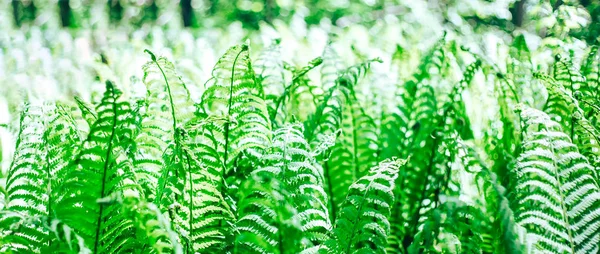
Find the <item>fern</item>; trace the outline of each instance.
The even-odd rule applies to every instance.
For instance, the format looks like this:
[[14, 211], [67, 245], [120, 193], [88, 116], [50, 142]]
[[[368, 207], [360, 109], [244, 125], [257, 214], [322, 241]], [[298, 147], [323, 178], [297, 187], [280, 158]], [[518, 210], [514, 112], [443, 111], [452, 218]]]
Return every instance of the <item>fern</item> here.
[[321, 70], [321, 86], [322, 90], [326, 92], [336, 86], [336, 81], [338, 77], [340, 71], [342, 71], [344, 67], [340, 59], [338, 54], [331, 44], [330, 42], [325, 48], [322, 55], [323, 62]]
[[537, 105], [539, 102], [539, 96], [536, 96], [535, 91], [539, 91], [539, 86], [532, 85], [528, 82], [532, 74], [533, 65], [532, 63], [530, 50], [524, 35], [519, 35], [514, 40], [510, 48], [510, 55], [507, 68], [508, 72], [507, 78], [511, 81], [512, 85], [517, 93], [515, 95], [528, 105]]
[[585, 76], [587, 83], [586, 87], [588, 87], [590, 93], [587, 97], [593, 101], [598, 100], [598, 94], [596, 90], [600, 84], [600, 58], [598, 54], [598, 46], [591, 46], [589, 50], [588, 54], [582, 66], [582, 75]]
[[324, 134], [330, 134], [336, 131], [340, 127], [342, 110], [346, 102], [353, 92], [353, 89], [356, 85], [360, 77], [364, 76], [369, 69], [372, 62], [381, 62], [381, 59], [373, 59], [354, 66], [352, 66], [341, 72], [335, 82], [336, 85], [330, 88], [326, 93], [313, 115], [312, 114], [305, 123], [305, 135], [308, 141], [311, 142], [315, 141], [315, 133]]
[[[72, 228], [56, 219], [50, 219], [46, 216], [28, 216], [22, 213], [9, 211], [5, 211], [2, 215], [13, 220], [14, 220], [11, 226], [5, 229], [9, 231], [20, 232], [27, 232], [27, 228], [37, 227], [48, 233], [43, 239], [53, 242], [47, 246], [43, 246], [40, 252], [67, 253], [76, 253], [74, 252], [85, 254], [91, 253], [91, 250], [87, 248], [83, 238], [74, 232]], [[13, 234], [9, 234], [1, 239], [0, 243], [4, 252], [18, 251], [19, 244], [27, 245], [33, 244], [25, 239]], [[33, 252], [30, 248], [27, 252]], [[3, 243], [10, 243], [6, 245]]]
[[[77, 26], [97, 25], [110, 40], [97, 40], [95, 33], [56, 30], [48, 4], [27, 4], [38, 11], [34, 26], [8, 31], [0, 40], [0, 92], [1, 162], [0, 183], [0, 253], [493, 253], [600, 253], [600, 196], [599, 192], [600, 146], [598, 80], [599, 68], [598, 47], [579, 39], [595, 37], [583, 24], [590, 23], [586, 10], [564, 0], [553, 4], [516, 1], [511, 11], [516, 26], [504, 25], [511, 2], [468, 0], [425, 4], [414, 1], [393, 6], [352, 2], [345, 11], [322, 1], [309, 8], [275, 2], [264, 4], [218, 4], [210, 6], [210, 13], [225, 6], [242, 8], [242, 20], [250, 20], [264, 8], [266, 20], [251, 32], [234, 24], [226, 26], [208, 15], [198, 29], [181, 29], [172, 16], [178, 4], [159, 1], [143, 7], [117, 0], [109, 6], [112, 14], [121, 7], [134, 19], [161, 14], [153, 27], [144, 26], [127, 37], [96, 18], [89, 23], [79, 14], [105, 7], [96, 4], [72, 9]], [[165, 52], [169, 59], [155, 55], [151, 51], [139, 52], [144, 46]], [[201, 8], [188, 1], [181, 1], [181, 11]], [[223, 47], [244, 37], [249, 42], [229, 48]], [[19, 119], [13, 116], [21, 102], [27, 101]], [[316, 23], [324, 12], [334, 10], [334, 16]], [[528, 10], [522, 24], [518, 23], [522, 9]], [[16, 15], [26, 5], [16, 4]], [[255, 44], [260, 52], [249, 50]], [[582, 2], [590, 10], [595, 6]]]
[[317, 89], [306, 76], [309, 71], [323, 63], [322, 58], [315, 58], [309, 62], [307, 66], [298, 69], [291, 66], [287, 66], [286, 69], [290, 70], [293, 74], [292, 80], [291, 84], [286, 87], [281, 96], [278, 97], [273, 110], [271, 110], [271, 122], [275, 124], [277, 121], [278, 116], [283, 119], [279, 122], [289, 121], [290, 115], [301, 121], [306, 121], [308, 115], [316, 109], [306, 107], [306, 105], [314, 104], [316, 100]]
[[270, 122], [264, 98], [264, 92], [261, 84], [257, 81], [249, 59], [248, 46], [244, 44], [230, 48], [214, 67], [207, 91], [203, 94], [200, 106], [204, 114], [222, 116], [228, 119], [224, 126], [221, 143], [219, 149], [223, 153], [222, 161], [225, 166], [224, 175], [233, 170], [233, 165], [244, 150], [251, 156], [257, 157], [261, 150], [266, 147], [270, 139]]
[[132, 198], [126, 198], [126, 199], [119, 201], [122, 213], [132, 222], [136, 229], [136, 236], [141, 243], [136, 247], [141, 247], [141, 251], [152, 253], [172, 253], [179, 254], [184, 253], [183, 248], [180, 243], [180, 236], [174, 231], [170, 222], [163, 214], [158, 207], [153, 203], [148, 203]]
[[599, 98], [598, 95], [597, 90], [600, 84], [600, 59], [597, 52], [599, 47], [593, 45], [589, 50], [588, 55], [582, 65], [581, 73], [586, 79], [587, 84], [583, 87], [587, 88], [586, 91], [579, 93], [574, 93], [574, 97], [576, 97], [585, 113], [585, 117], [593, 124], [591, 125], [597, 126], [598, 120], [598, 114], [600, 111], [598, 110], [597, 103]]
[[44, 164], [44, 158], [48, 156], [44, 146], [44, 128], [46, 124], [45, 115], [47, 108], [41, 105], [37, 106], [27, 106], [21, 117], [18, 138], [16, 146], [18, 151], [14, 156], [7, 179], [6, 186], [7, 201], [6, 209], [11, 212], [1, 216], [0, 226], [3, 230], [2, 234], [4, 238], [8, 238], [7, 243], [2, 248], [2, 252], [15, 251], [21, 251], [38, 252], [49, 243], [45, 241], [49, 232], [43, 228], [23, 222], [26, 218], [38, 218], [49, 215], [51, 211], [48, 202], [48, 191], [52, 186], [47, 185], [51, 176]]
[[600, 159], [600, 146], [598, 138], [598, 131], [585, 116], [585, 112], [579, 106], [579, 100], [583, 99], [579, 90], [574, 93], [577, 99], [570, 95], [562, 85], [558, 84], [555, 80], [537, 73], [537, 75], [547, 87], [549, 96], [545, 111], [555, 118], [560, 120], [561, 125], [563, 129], [569, 136], [573, 143], [576, 144], [580, 152], [587, 157], [591, 165], [595, 168], [600, 167], [599, 163]]
[[79, 97], [75, 97], [75, 101], [76, 101], [78, 107], [82, 113], [82, 115], [88, 126], [90, 126], [95, 122], [97, 118], [97, 114], [93, 108], [93, 106], [84, 101], [80, 98]]
[[221, 192], [224, 186], [221, 180], [221, 173], [223, 169], [218, 152], [219, 143], [215, 140], [214, 135], [220, 131], [226, 119], [220, 119], [215, 116], [197, 121], [190, 121], [185, 129], [179, 129], [177, 138], [180, 145], [177, 156], [178, 166], [182, 176], [185, 180], [182, 187], [183, 200], [182, 205], [183, 214], [182, 219], [190, 251], [208, 251], [213, 252], [222, 251], [228, 247], [233, 239], [232, 227], [235, 220], [235, 216], [226, 199], [225, 194]]
[[497, 94], [499, 109], [497, 118], [491, 120], [490, 126], [501, 126], [501, 129], [497, 128], [492, 128], [485, 134], [488, 141], [486, 147], [486, 151], [491, 158], [491, 169], [500, 182], [502, 187], [506, 188], [510, 188], [514, 187], [513, 181], [515, 177], [511, 170], [520, 151], [520, 142], [522, 139], [522, 133], [520, 129], [520, 116], [513, 111], [520, 101], [517, 91], [513, 83], [508, 80], [503, 74], [497, 73], [494, 82], [494, 92]]
[[236, 224], [236, 229], [239, 233], [236, 238], [235, 243], [235, 253], [299, 253], [303, 244], [302, 242], [300, 225], [294, 214], [298, 213], [293, 206], [286, 188], [277, 178], [270, 178], [263, 176], [255, 176], [244, 182], [240, 190], [241, 196], [239, 203], [239, 218]]
[[526, 132], [522, 153], [518, 160], [517, 169], [519, 177], [515, 202], [517, 222], [525, 227], [535, 240], [537, 249], [550, 252], [587, 253], [597, 252], [600, 237], [594, 225], [598, 223], [597, 213], [588, 213], [589, 209], [595, 209], [600, 201], [597, 183], [591, 176], [592, 169], [585, 157], [580, 154], [567, 135], [561, 132], [561, 126], [545, 114], [535, 109], [523, 108], [521, 112]]
[[107, 89], [101, 103], [97, 108], [98, 118], [92, 127], [87, 139], [82, 146], [82, 151], [78, 154], [68, 170], [66, 179], [60, 189], [62, 195], [57, 201], [57, 209], [56, 213], [61, 215], [63, 221], [68, 224], [79, 223], [78, 233], [83, 237], [87, 245], [92, 247], [93, 252], [106, 251], [112, 252], [125, 250], [134, 246], [126, 243], [132, 238], [127, 237], [127, 232], [132, 230], [132, 224], [118, 220], [121, 215], [115, 205], [98, 203], [97, 200], [128, 191], [136, 191], [124, 179], [132, 179], [133, 172], [124, 155], [127, 145], [132, 139], [132, 122], [129, 104], [118, 100], [121, 94], [111, 83], [107, 82]]
[[[421, 61], [421, 63], [417, 70], [405, 84], [399, 87], [396, 96], [400, 98], [399, 103], [387, 111], [383, 111], [380, 140], [380, 144], [381, 150], [379, 154], [380, 158], [390, 158], [396, 156], [408, 156], [408, 152], [411, 140], [415, 132], [419, 131], [421, 124], [416, 116], [423, 117], [422, 113], [429, 114], [434, 112], [428, 110], [435, 110], [435, 104], [433, 90], [429, 90], [429, 72], [440, 72], [444, 65], [447, 65], [447, 57], [444, 51], [444, 47], [446, 40], [444, 35], [432, 48]], [[426, 87], [426, 89], [421, 88]]]
[[428, 179], [420, 177], [421, 168], [411, 167], [415, 160], [420, 160], [423, 164], [432, 155], [423, 144], [433, 129], [435, 118], [434, 116], [438, 106], [434, 90], [429, 84], [428, 74], [430, 70], [440, 71], [446, 60], [444, 49], [445, 37], [440, 39], [431, 51], [423, 60], [421, 65], [411, 81], [407, 82], [403, 88], [402, 103], [397, 112], [388, 120], [382, 134], [382, 138], [386, 136], [386, 132], [392, 131], [386, 137], [392, 136], [393, 138], [387, 140], [388, 146], [383, 145], [383, 153], [386, 157], [398, 154], [405, 155], [412, 155], [414, 147], [420, 150], [413, 155], [407, 166], [412, 170], [406, 170], [407, 174], [400, 173], [396, 182], [397, 188], [395, 192], [396, 201], [393, 206], [391, 219], [392, 223], [391, 233], [389, 241], [389, 249], [398, 252], [403, 251], [412, 243], [413, 229], [408, 223], [416, 214], [413, 206], [421, 204], [412, 202], [419, 199], [420, 192], [411, 188], [407, 188], [411, 183], [418, 182], [410, 187], [421, 188], [420, 182]]
[[267, 100], [274, 101], [277, 96], [283, 93], [285, 81], [284, 72], [284, 65], [280, 55], [281, 48], [280, 44], [281, 40], [277, 39], [272, 41], [271, 45], [263, 50], [256, 62], [256, 71], [257, 79], [261, 80], [261, 82], [265, 91]]
[[452, 193], [452, 188], [449, 188], [449, 177], [451, 173], [452, 163], [454, 156], [451, 148], [457, 138], [456, 133], [461, 130], [460, 119], [465, 117], [460, 108], [460, 103], [455, 103], [460, 97], [463, 89], [469, 84], [480, 65], [479, 60], [468, 66], [463, 78], [450, 94], [450, 100], [441, 107], [442, 114], [436, 114], [437, 108], [437, 101], [432, 87], [424, 85], [417, 92], [429, 93], [417, 97], [424, 105], [418, 105], [415, 117], [417, 128], [414, 132], [410, 148], [413, 149], [411, 160], [400, 175], [398, 183], [400, 192], [396, 209], [396, 213], [402, 216], [396, 224], [398, 228], [394, 232], [402, 245], [395, 248], [408, 250], [409, 246], [414, 242], [414, 237], [419, 231], [422, 225], [428, 218], [433, 210], [441, 204], [440, 196], [447, 192]]
[[[328, 233], [332, 227], [329, 218], [327, 206], [327, 196], [323, 186], [323, 177], [316, 161], [309, 149], [308, 143], [304, 139], [298, 125], [284, 127], [275, 131], [272, 144], [264, 156], [265, 166], [258, 169], [252, 173], [253, 177], [248, 180], [244, 186], [250, 189], [243, 189], [240, 201], [240, 217], [235, 227], [241, 232], [236, 241], [236, 250], [244, 252], [251, 251], [262, 252], [287, 253], [308, 252], [313, 253], [317, 250], [327, 248], [324, 244], [329, 238]], [[281, 181], [275, 179], [286, 179]]]
[[345, 191], [351, 184], [353, 180], [358, 179], [366, 174], [371, 167], [375, 165], [376, 161], [377, 143], [377, 135], [374, 122], [369, 116], [364, 113], [363, 109], [357, 101], [351, 100], [346, 103], [341, 114], [342, 121], [340, 127], [341, 133], [331, 151], [330, 157], [326, 163], [328, 178], [330, 182], [331, 189], [331, 193], [339, 193], [331, 198], [337, 207], [332, 211], [338, 211], [341, 204], [345, 197]]
[[395, 179], [398, 177], [398, 169], [406, 162], [401, 160], [390, 160], [381, 162], [378, 166], [372, 168], [368, 175], [361, 178], [350, 186], [347, 199], [343, 204], [341, 208], [338, 220], [336, 222], [334, 231], [335, 235], [335, 241], [331, 242], [332, 248], [341, 253], [370, 252], [368, 253], [385, 253], [385, 247], [387, 244], [387, 239], [390, 229], [390, 224], [387, 218], [391, 215], [391, 206], [394, 202], [394, 197], [393, 192]]
[[[314, 114], [304, 123], [305, 129], [305, 136], [314, 148], [320, 140], [314, 138], [316, 133], [323, 135], [331, 135], [338, 132], [342, 126], [343, 119], [348, 119], [346, 126], [347, 133], [342, 134], [344, 141], [337, 140], [331, 152], [331, 159], [324, 163], [324, 177], [328, 179], [327, 188], [329, 193], [332, 221], [335, 221], [338, 209], [345, 196], [343, 190], [347, 189], [356, 178], [356, 174], [362, 174], [360, 162], [368, 166], [375, 157], [376, 149], [375, 136], [374, 124], [371, 119], [362, 112], [360, 106], [351, 106], [352, 90], [357, 83], [359, 78], [364, 75], [370, 66], [371, 62], [380, 62], [378, 58], [349, 68], [340, 74], [335, 87], [332, 87]], [[361, 140], [361, 144], [356, 138], [358, 130], [371, 134], [370, 140]], [[360, 156], [366, 156], [368, 160], [360, 161]], [[352, 118], [344, 117], [344, 113], [351, 114]], [[348, 106], [353, 107], [348, 110], [344, 108]], [[352, 144], [352, 148], [344, 146]]]
[[[175, 66], [163, 57], [158, 58], [151, 52], [146, 50], [152, 60], [144, 65], [144, 82], [147, 88], [148, 97], [143, 119], [141, 123], [141, 129], [140, 134], [136, 136], [136, 150], [134, 163], [138, 174], [143, 181], [147, 193], [159, 203], [163, 202], [162, 200], [165, 188], [175, 188], [173, 181], [168, 184], [165, 178], [172, 176], [177, 177], [178, 172], [169, 171], [169, 166], [163, 156], [166, 149], [175, 142], [175, 131], [179, 126], [183, 126], [193, 113], [193, 108], [189, 92], [179, 76], [175, 72]], [[176, 193], [174, 197], [168, 197], [172, 199], [180, 199]], [[160, 191], [154, 193], [155, 189]]]

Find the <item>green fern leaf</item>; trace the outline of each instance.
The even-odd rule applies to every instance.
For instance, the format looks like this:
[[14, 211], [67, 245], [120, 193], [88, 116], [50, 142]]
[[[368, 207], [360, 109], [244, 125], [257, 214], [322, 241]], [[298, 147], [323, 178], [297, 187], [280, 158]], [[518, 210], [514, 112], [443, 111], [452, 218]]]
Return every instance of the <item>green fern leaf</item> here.
[[335, 81], [336, 85], [330, 88], [327, 92], [313, 115], [312, 114], [304, 124], [305, 128], [305, 137], [312, 145], [315, 140], [316, 133], [327, 135], [336, 132], [340, 127], [342, 116], [342, 109], [347, 101], [353, 93], [353, 89], [358, 82], [358, 79], [366, 74], [373, 62], [381, 62], [379, 58], [373, 59], [357, 65], [352, 66], [341, 72]]
[[284, 182], [283, 183], [276, 178], [272, 178], [274, 174], [254, 174], [253, 177], [244, 182], [240, 190], [241, 197], [239, 202], [238, 217], [235, 228], [239, 233], [235, 240], [235, 253], [301, 253], [301, 246], [308, 244], [308, 239], [302, 239], [301, 226], [296, 215], [297, 212], [293, 204]]
[[292, 83], [286, 87], [275, 103], [274, 109], [271, 112], [271, 122], [279, 124], [291, 120], [289, 118], [293, 117], [299, 121], [306, 121], [309, 115], [315, 111], [316, 98], [318, 88], [306, 77], [307, 73], [318, 66], [324, 61], [319, 57], [310, 61], [307, 66], [297, 69], [291, 66], [287, 66], [286, 69], [290, 70], [293, 74]]
[[77, 105], [81, 112], [84, 119], [88, 125], [89, 126], [90, 126], [95, 122], [97, 118], [97, 114], [93, 108], [93, 106], [89, 104], [82, 99], [78, 97], [75, 97], [75, 102], [76, 100]]
[[255, 175], [276, 177], [283, 180], [283, 187], [290, 191], [290, 197], [297, 212], [292, 219], [300, 223], [302, 232], [301, 239], [307, 239], [300, 247], [303, 252], [311, 252], [326, 248], [324, 244], [329, 238], [329, 232], [332, 227], [329, 217], [328, 204], [329, 199], [324, 188], [324, 177], [322, 173], [322, 169], [314, 157], [314, 152], [310, 152], [310, 146], [303, 137], [301, 125], [288, 125], [275, 131], [271, 146], [264, 157], [266, 166], [254, 171]]
[[599, 95], [597, 91], [598, 87], [600, 87], [600, 56], [598, 53], [599, 46], [591, 46], [587, 56], [582, 66], [582, 75], [585, 76], [587, 82], [587, 86], [589, 89], [590, 97], [595, 101], [599, 100]]
[[220, 162], [218, 151], [219, 144], [214, 137], [221, 131], [227, 119], [219, 119], [215, 117], [209, 117], [198, 121], [194, 120], [189, 122], [186, 129], [178, 129], [177, 142], [180, 146], [177, 156], [181, 178], [185, 178], [182, 188], [182, 213], [181, 222], [190, 246], [188, 250], [196, 252], [215, 252], [224, 251], [232, 242], [233, 233], [232, 228], [235, 221], [235, 215], [225, 199], [227, 194], [222, 192], [224, 188], [221, 176], [224, 166]]
[[93, 125], [89, 135], [82, 148], [83, 149], [72, 163], [66, 174], [66, 178], [60, 190], [63, 195], [57, 200], [56, 213], [67, 225], [78, 225], [77, 232], [85, 239], [87, 246], [93, 246], [93, 252], [104, 251], [112, 252], [119, 251], [125, 251], [129, 248], [134, 249], [135, 245], [127, 242], [135, 240], [129, 237], [128, 232], [132, 230], [131, 222], [123, 219], [116, 206], [98, 201], [125, 193], [134, 195], [140, 191], [133, 189], [129, 181], [135, 178], [127, 157], [124, 153], [132, 139], [133, 120], [130, 113], [129, 103], [119, 102], [120, 92], [108, 81], [107, 88], [101, 103], [97, 108], [98, 118]]
[[569, 60], [565, 58], [560, 55], [556, 55], [556, 61], [553, 67], [553, 78], [568, 91], [571, 96], [576, 91], [582, 91], [585, 93], [590, 93], [593, 91], [588, 88], [585, 78], [573, 65]]
[[391, 211], [391, 207], [394, 202], [394, 196], [393, 192], [395, 179], [398, 177], [398, 169], [406, 162], [402, 160], [386, 160], [373, 167], [369, 173], [352, 184], [348, 191], [348, 196], [340, 211], [334, 230], [335, 236], [335, 242], [331, 242], [331, 249], [336, 250], [341, 253], [386, 253], [387, 239], [390, 229], [389, 219]]
[[136, 229], [136, 237], [139, 242], [145, 244], [135, 247], [139, 248], [136, 251], [143, 253], [169, 253], [180, 254], [184, 253], [183, 248], [180, 243], [180, 236], [172, 228], [170, 220], [166, 218], [159, 208], [153, 203], [149, 203], [132, 198], [127, 198], [119, 202], [124, 217], [130, 219]]
[[28, 222], [22, 218], [34, 218], [48, 215], [49, 211], [48, 196], [50, 175], [45, 164], [45, 159], [48, 155], [45, 148], [44, 135], [46, 124], [45, 114], [49, 107], [42, 105], [27, 105], [21, 116], [18, 138], [16, 146], [17, 148], [7, 176], [6, 191], [8, 201], [5, 209], [12, 212], [0, 216], [0, 237], [8, 239], [0, 249], [4, 252], [11, 251], [20, 251], [39, 252], [47, 243], [48, 230]]
[[[548, 101], [544, 111], [561, 123], [562, 128], [567, 134], [574, 144], [576, 144], [580, 152], [587, 157], [591, 165], [596, 169], [600, 168], [600, 144], [598, 138], [599, 131], [583, 116], [586, 114], [579, 106], [579, 101], [569, 94], [564, 87], [553, 79], [539, 74], [535, 75], [546, 85], [548, 92]], [[576, 90], [575, 95], [579, 99], [583, 99], [580, 92]]]
[[514, 40], [509, 50], [510, 56], [508, 59], [507, 73], [507, 77], [515, 88], [518, 98], [524, 103], [531, 106], [537, 105], [541, 100], [539, 93], [537, 93], [541, 87], [530, 82], [533, 66], [531, 58], [531, 54], [524, 35], [518, 35]]
[[536, 246], [540, 251], [560, 253], [597, 253], [600, 240], [600, 233], [596, 226], [600, 221], [600, 212], [593, 210], [600, 206], [600, 193], [596, 182], [592, 176], [592, 170], [586, 158], [580, 154], [567, 135], [561, 132], [560, 125], [554, 121], [546, 114], [538, 110], [525, 107], [520, 112], [526, 132], [522, 153], [518, 160], [517, 169], [519, 178], [514, 201], [517, 208], [515, 212], [518, 223], [524, 226], [536, 242]]
[[256, 62], [256, 69], [257, 79], [261, 80], [268, 101], [272, 101], [274, 98], [283, 93], [285, 85], [284, 69], [284, 65], [281, 59], [281, 53], [280, 38], [272, 41], [271, 45], [264, 49], [259, 56]]
[[[167, 179], [172, 176], [176, 177], [177, 172], [169, 171], [169, 166], [163, 157], [167, 148], [175, 142], [175, 132], [178, 127], [184, 125], [193, 115], [194, 110], [188, 89], [176, 72], [173, 64], [163, 57], [158, 58], [151, 52], [146, 50], [152, 59], [143, 66], [145, 82], [148, 96], [147, 101], [147, 106], [144, 110], [141, 125], [141, 130], [135, 139], [136, 147], [134, 165], [141, 181], [146, 191], [155, 202], [165, 204], [170, 202], [162, 199], [164, 192], [155, 192], [155, 190], [163, 190], [167, 188], [173, 188], [173, 181], [166, 185]], [[171, 200], [180, 198], [176, 194], [175, 197], [166, 197]], [[163, 184], [157, 187], [159, 181]]]
[[332, 88], [336, 86], [336, 81], [339, 75], [339, 71], [343, 71], [343, 64], [338, 54], [330, 42], [325, 48], [323, 52], [322, 57], [323, 62], [321, 70], [321, 87], [323, 91], [328, 91], [332, 89]]
[[[331, 153], [329, 159], [325, 162], [327, 167], [326, 174], [330, 188], [332, 204], [332, 214], [339, 210], [341, 205], [346, 197], [346, 191], [352, 182], [367, 174], [369, 169], [377, 164], [377, 136], [375, 123], [369, 116], [364, 113], [363, 109], [357, 101], [353, 100], [348, 102], [343, 109], [341, 127], [340, 125], [341, 135], [336, 139], [336, 143], [331, 149]], [[334, 219], [337, 214], [333, 214]]]
[[202, 96], [201, 108], [204, 114], [224, 117], [228, 119], [224, 127], [223, 133], [219, 141], [221, 143], [218, 151], [222, 154], [222, 160], [227, 169], [223, 172], [226, 176], [233, 168], [234, 163], [244, 151], [253, 158], [260, 158], [260, 151], [268, 145], [270, 138], [270, 122], [266, 104], [264, 100], [264, 92], [261, 84], [256, 79], [250, 62], [247, 44], [230, 48], [217, 63], [213, 69], [212, 76], [206, 91]]

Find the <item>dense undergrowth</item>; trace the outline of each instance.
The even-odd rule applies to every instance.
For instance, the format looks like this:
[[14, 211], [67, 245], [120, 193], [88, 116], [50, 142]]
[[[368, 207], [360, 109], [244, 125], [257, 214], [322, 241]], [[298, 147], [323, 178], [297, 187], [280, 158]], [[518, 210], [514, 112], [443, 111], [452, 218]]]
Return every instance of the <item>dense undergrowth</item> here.
[[[2, 78], [4, 111], [2, 145], [5, 184], [0, 185], [0, 252], [5, 253], [599, 253], [600, 244], [600, 144], [599, 105], [600, 59], [598, 48], [570, 36], [567, 24], [558, 22], [548, 30], [556, 33], [538, 40], [531, 33], [474, 32], [465, 28], [436, 33], [435, 38], [407, 32], [435, 29], [422, 24], [408, 28], [392, 21], [368, 31], [359, 26], [332, 33], [318, 45], [311, 45], [323, 30], [303, 31], [308, 41], [286, 34], [295, 28], [277, 27], [280, 38], [271, 40], [273, 30], [265, 29], [247, 37], [267, 41], [254, 47], [252, 41], [225, 49], [222, 41], [241, 41], [238, 36], [217, 39], [183, 30], [172, 31], [153, 28], [123, 39], [111, 39], [103, 49], [89, 53], [89, 36], [29, 29], [27, 35], [17, 31], [6, 41], [3, 57], [4, 73], [20, 73]], [[393, 39], [395, 29], [405, 29], [401, 42], [380, 41], [377, 36]], [[474, 37], [498, 42], [487, 48], [469, 41]], [[227, 32], [212, 31], [217, 37], [235, 33]], [[371, 35], [366, 44], [357, 38]], [[124, 34], [113, 31], [109, 35], [116, 37]], [[410, 45], [422, 38], [424, 43]]]

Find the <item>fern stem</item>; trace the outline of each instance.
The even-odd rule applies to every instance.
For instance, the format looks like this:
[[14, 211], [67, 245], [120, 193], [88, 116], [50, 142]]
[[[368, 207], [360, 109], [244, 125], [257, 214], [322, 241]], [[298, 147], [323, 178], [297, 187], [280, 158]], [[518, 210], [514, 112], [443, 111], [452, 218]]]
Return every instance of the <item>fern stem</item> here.
[[[557, 170], [558, 167], [557, 162], [558, 158], [553, 158], [553, 165], [554, 163], [553, 173], [556, 175], [557, 187], [560, 197], [561, 197], [560, 202], [563, 217], [566, 225], [565, 226], [566, 229], [569, 237], [569, 244], [571, 248], [571, 253], [577, 253], [574, 245], [575, 241], [573, 237], [572, 228], [572, 227], [569, 220], [567, 209], [564, 203], [565, 201], [565, 197], [563, 191], [563, 185], [561, 177]], [[553, 154], [556, 154], [555, 147], [554, 149], [554, 144], [550, 141], [550, 145], [553, 151]]]
[[248, 49], [246, 48], [248, 47], [244, 47], [238, 53], [235, 58], [232, 65], [230, 84], [228, 105], [227, 112], [227, 121], [225, 124], [225, 130], [224, 137], [225, 141], [224, 162], [225, 167], [223, 173], [223, 180], [225, 179], [225, 175], [227, 171], [228, 160], [229, 142], [229, 137], [231, 117], [231, 110], [233, 102], [233, 90], [235, 71], [235, 67], [239, 57], [241, 53]]
[[[186, 157], [186, 161], [188, 166], [188, 179], [190, 187], [189, 194], [189, 208], [188, 206], [189, 212], [189, 234], [190, 238], [193, 238], [194, 233], [193, 222], [193, 213], [194, 209], [193, 205], [193, 197], [194, 189], [192, 176], [191, 167], [190, 156], [186, 149], [184, 152]], [[193, 242], [192, 245], [192, 253], [193, 251]]]
[[[112, 108], [113, 112], [113, 124], [110, 137], [108, 141], [108, 145], [103, 170], [102, 181], [100, 194], [100, 198], [103, 198], [105, 195], [106, 182], [106, 178], [109, 162], [110, 164], [110, 156], [112, 152], [113, 140], [115, 135], [115, 131], [117, 124], [117, 106], [116, 99], [114, 93], [113, 94]], [[96, 226], [96, 230], [94, 246], [94, 253], [98, 253], [98, 248], [100, 237], [100, 233], [102, 222], [103, 212], [104, 208], [104, 204], [99, 204], [100, 208]], [[114, 89], [112, 86], [110, 89]]]
[[[52, 193], [52, 185], [51, 168], [49, 167], [50, 163], [50, 156], [46, 155], [45, 157], [45, 161], [47, 178], [47, 183], [48, 187], [47, 190], [48, 200], [48, 204], [46, 207], [46, 212], [48, 215], [48, 219], [52, 219], [53, 213], [52, 215], [52, 210], [51, 208], [53, 204]], [[48, 245], [51, 250], [52, 244], [52, 237], [48, 237]], [[44, 138], [46, 142], [48, 137], [47, 138], [46, 134]]]
[[[152, 60], [157, 66], [160, 71], [165, 83], [167, 90], [167, 92], [169, 97], [169, 101], [171, 109], [171, 113], [173, 120], [173, 140], [175, 140], [176, 146], [176, 147], [180, 147], [180, 145], [177, 136], [177, 119], [175, 111], [175, 107], [173, 98], [169, 82], [167, 77], [163, 69], [157, 61], [155, 56], [151, 53], [151, 58]], [[175, 169], [174, 173], [175, 175], [175, 179], [179, 179], [179, 171]], [[179, 195], [175, 194], [175, 200], [179, 200]], [[179, 208], [175, 208], [177, 213]], [[168, 177], [168, 171], [166, 176]], [[166, 180], [165, 182], [165, 187], [166, 185]], [[157, 200], [160, 202], [160, 199]]]
[[575, 132], [575, 124], [576, 120], [574, 116], [571, 116], [570, 122], [569, 124], [570, 130], [570, 134], [569, 139], [570, 137], [571, 142], [574, 142]]
[[[353, 143], [354, 171], [354, 176], [353, 180], [354, 180], [360, 177], [359, 172], [358, 149], [357, 134], [357, 130], [355, 114], [354, 109], [352, 105], [350, 105], [350, 108], [352, 120]], [[354, 102], [358, 104], [358, 101]]]
[[327, 189], [329, 202], [331, 206], [331, 213], [330, 215], [332, 224], [335, 224], [336, 216], [336, 205], [334, 202], [334, 194], [332, 189], [333, 185], [331, 181], [331, 177], [330, 173], [329, 164], [327, 161], [324, 166], [324, 173], [327, 177], [326, 178], [328, 187]]
[[161, 72], [162, 75], [166, 85], [168, 94], [169, 96], [169, 100], [171, 109], [171, 113], [173, 118], [173, 130], [174, 140], [175, 138], [175, 133], [177, 126], [177, 120], [175, 112], [175, 108], [171, 91], [169, 83], [167, 77], [159, 63], [157, 61], [155, 57], [152, 57], [153, 62], [155, 63]]

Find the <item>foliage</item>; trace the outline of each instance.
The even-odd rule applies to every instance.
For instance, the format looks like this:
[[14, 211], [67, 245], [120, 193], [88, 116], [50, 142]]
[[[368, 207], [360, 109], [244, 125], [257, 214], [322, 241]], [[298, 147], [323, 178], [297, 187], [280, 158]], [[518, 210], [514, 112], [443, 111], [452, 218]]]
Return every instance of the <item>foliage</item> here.
[[[598, 12], [596, 3], [567, 1], [527, 1], [528, 15], [511, 25], [506, 13], [518, 14], [520, 1], [464, 1], [421, 2], [365, 1], [345, 5], [335, 1], [303, 1], [315, 5], [303, 10], [283, 1], [250, 2], [181, 1], [196, 6], [195, 13], [214, 13], [194, 30], [182, 29], [168, 18], [179, 8], [168, 1], [115, 1], [71, 9], [70, 28], [91, 28], [67, 31], [56, 28], [47, 3], [37, 1], [14, 4], [21, 12], [15, 21], [23, 28], [7, 30], [0, 42], [0, 100], [0, 139], [2, 152], [0, 178], [0, 253], [598, 253], [600, 244], [600, 159], [599, 92], [600, 65], [595, 19], [585, 11]], [[108, 8], [103, 18], [85, 18], [87, 13]], [[230, 20], [242, 16], [247, 29]], [[243, 6], [227, 15], [220, 10]], [[443, 10], [431, 11], [436, 5], [445, 5]], [[2, 6], [0, 18], [8, 16]]]

